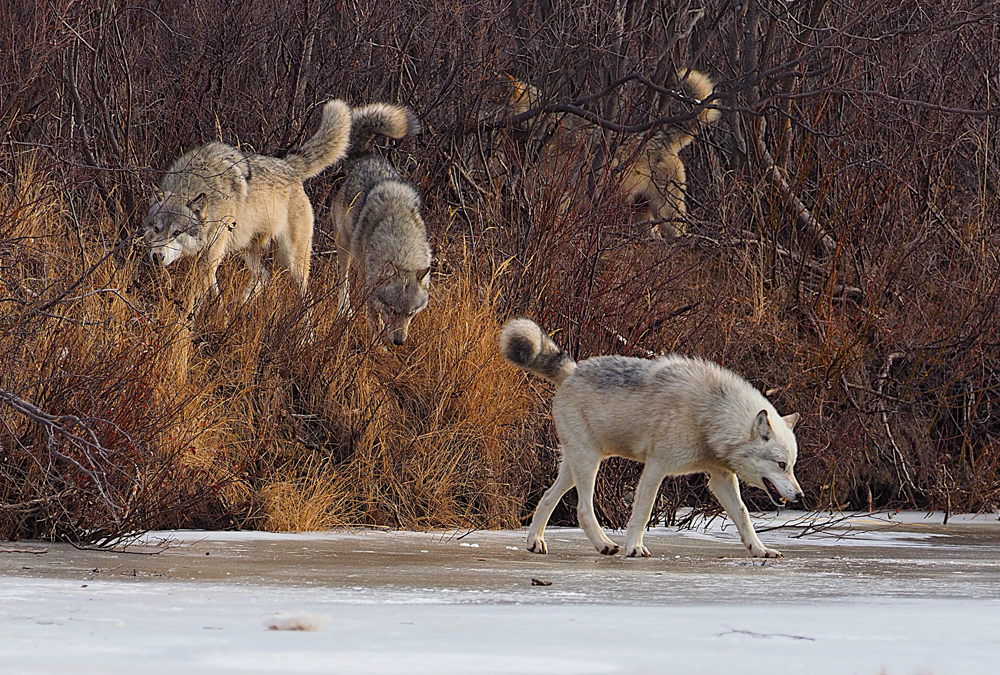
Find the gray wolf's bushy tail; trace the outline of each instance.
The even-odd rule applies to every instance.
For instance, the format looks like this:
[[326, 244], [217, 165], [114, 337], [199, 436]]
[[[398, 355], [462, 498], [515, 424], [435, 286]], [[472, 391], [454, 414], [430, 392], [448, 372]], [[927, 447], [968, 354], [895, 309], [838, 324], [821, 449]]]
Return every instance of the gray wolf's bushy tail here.
[[413, 111], [409, 107], [382, 103], [374, 103], [351, 110], [351, 139], [347, 154], [347, 158], [354, 158], [369, 151], [375, 136], [379, 135], [397, 139], [420, 134], [422, 128], [420, 122]]
[[[659, 131], [655, 136], [657, 141], [665, 147], [669, 153], [676, 155], [682, 149], [691, 143], [701, 128], [717, 121], [721, 115], [721, 111], [713, 108], [703, 108], [696, 117], [681, 123], [672, 128]], [[712, 94], [716, 83], [707, 75], [696, 70], [678, 71], [677, 78], [686, 95], [701, 102]]]
[[351, 112], [347, 104], [340, 100], [330, 100], [324, 106], [319, 129], [301, 147], [283, 158], [303, 180], [317, 175], [329, 166], [341, 161], [346, 157], [351, 133]]
[[528, 319], [517, 318], [508, 321], [500, 333], [499, 342], [501, 353], [507, 361], [519, 368], [549, 380], [558, 386], [576, 369], [576, 362], [564, 351], [534, 322]]

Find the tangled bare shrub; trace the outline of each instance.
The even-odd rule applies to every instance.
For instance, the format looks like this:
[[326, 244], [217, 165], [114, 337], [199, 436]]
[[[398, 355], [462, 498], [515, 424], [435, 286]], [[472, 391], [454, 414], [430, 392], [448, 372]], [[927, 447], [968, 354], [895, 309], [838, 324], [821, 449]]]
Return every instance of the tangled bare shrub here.
[[[996, 190], [1000, 5], [992, 1], [870, 3], [689, 0], [611, 3], [511, 2], [216, 3], [7, 3], [0, 66], [0, 409], [0, 536], [65, 536], [95, 541], [154, 526], [302, 528], [354, 522], [395, 526], [512, 526], [529, 513], [558, 456], [546, 413], [546, 388], [507, 370], [495, 357], [492, 331], [511, 313], [527, 314], [555, 331], [577, 358], [612, 352], [644, 357], [671, 350], [713, 358], [746, 376], [784, 411], [801, 411], [799, 476], [811, 507], [994, 509], [1000, 492], [1000, 236]], [[434, 295], [412, 351], [372, 351], [354, 322], [331, 319], [332, 247], [326, 216], [334, 172], [307, 186], [316, 209], [312, 344], [283, 277], [245, 308], [234, 293], [241, 271], [223, 268], [223, 298], [202, 308], [192, 340], [177, 311], [184, 270], [166, 277], [143, 264], [134, 240], [151, 186], [177, 154], [214, 137], [251, 151], [273, 153], [301, 142], [330, 95], [356, 103], [384, 100], [412, 105], [427, 127], [423, 137], [383, 150], [420, 189], [436, 255]], [[690, 119], [699, 105], [670, 88], [668, 74], [689, 66], [711, 73], [719, 85], [708, 102], [723, 118], [681, 154], [688, 170], [688, 236], [669, 244], [646, 240], [629, 223], [634, 208], [618, 190], [622, 177], [608, 160], [625, 139]], [[538, 151], [560, 124], [591, 129], [576, 170], [553, 176], [541, 170]], [[622, 523], [637, 472], [627, 462], [611, 462], [599, 479], [597, 509], [610, 524]], [[700, 477], [665, 482], [656, 517], [671, 519], [679, 506], [710, 503]], [[504, 115], [509, 75], [538, 89], [537, 102], [514, 119]], [[170, 379], [181, 359], [191, 367], [185, 380]]]

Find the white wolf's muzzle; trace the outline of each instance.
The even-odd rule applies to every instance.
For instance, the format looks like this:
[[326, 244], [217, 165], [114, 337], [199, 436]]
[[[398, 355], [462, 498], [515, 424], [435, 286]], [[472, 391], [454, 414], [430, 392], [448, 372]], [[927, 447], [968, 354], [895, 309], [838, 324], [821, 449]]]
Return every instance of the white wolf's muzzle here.
[[781, 490], [770, 480], [766, 477], [762, 477], [761, 480], [764, 488], [773, 504], [777, 506], [782, 506], [788, 501], [798, 502], [805, 496], [796, 483], [787, 490]]

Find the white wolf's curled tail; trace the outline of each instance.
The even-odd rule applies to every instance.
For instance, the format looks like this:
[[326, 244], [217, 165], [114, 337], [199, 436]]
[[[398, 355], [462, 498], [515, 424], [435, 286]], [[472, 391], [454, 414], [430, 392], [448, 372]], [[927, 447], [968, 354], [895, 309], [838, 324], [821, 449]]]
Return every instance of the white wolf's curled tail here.
[[351, 112], [347, 104], [340, 100], [330, 100], [324, 106], [319, 129], [299, 148], [283, 158], [303, 180], [316, 176], [329, 166], [343, 160], [346, 156], [351, 134]]
[[410, 107], [381, 103], [375, 103], [351, 110], [351, 139], [347, 154], [348, 158], [354, 158], [369, 151], [373, 140], [376, 135], [397, 139], [420, 134], [422, 128], [420, 122]]
[[[701, 110], [696, 117], [681, 123], [669, 129], [658, 131], [653, 140], [664, 146], [666, 152], [676, 155], [682, 149], [691, 143], [701, 128], [717, 121], [721, 115], [721, 110], [706, 107]], [[684, 91], [685, 95], [700, 102], [712, 94], [716, 83], [707, 75], [694, 69], [677, 72], [676, 77]]]
[[499, 340], [500, 349], [504, 358], [514, 366], [549, 380], [559, 386], [575, 370], [577, 363], [564, 351], [534, 322], [528, 319], [518, 318], [508, 321], [500, 333]]

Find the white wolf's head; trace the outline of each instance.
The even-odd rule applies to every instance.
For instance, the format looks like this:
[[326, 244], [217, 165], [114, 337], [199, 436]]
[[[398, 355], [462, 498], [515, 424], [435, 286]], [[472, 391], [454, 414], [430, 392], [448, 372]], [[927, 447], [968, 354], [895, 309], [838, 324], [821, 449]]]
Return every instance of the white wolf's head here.
[[773, 413], [769, 416], [768, 410], [761, 410], [754, 419], [748, 432], [749, 439], [733, 451], [731, 459], [732, 468], [742, 481], [750, 485], [763, 489], [775, 505], [780, 506], [787, 501], [798, 501], [804, 496], [794, 474], [794, 467], [797, 457], [797, 444], [793, 429], [799, 418], [798, 413], [782, 416]]
[[172, 193], [167, 195], [157, 188], [144, 224], [144, 238], [150, 249], [152, 261], [165, 267], [182, 257], [197, 254], [204, 246], [201, 234], [204, 224], [204, 211], [207, 199], [205, 192], [191, 200], [186, 196]]
[[401, 270], [389, 263], [389, 273], [376, 288], [369, 301], [381, 318], [384, 328], [384, 334], [387, 339], [397, 346], [403, 345], [408, 337], [409, 326], [414, 317], [427, 307], [429, 299], [430, 267], [414, 271]]

